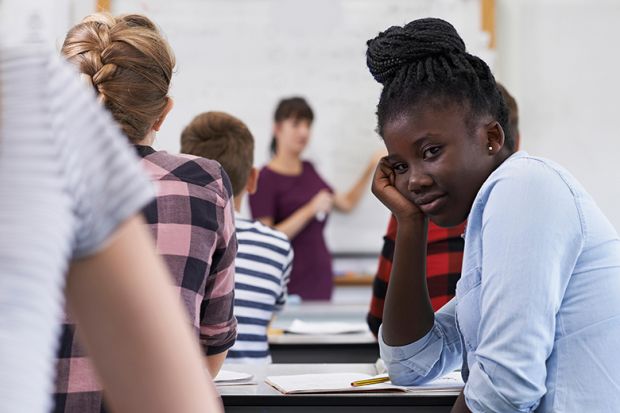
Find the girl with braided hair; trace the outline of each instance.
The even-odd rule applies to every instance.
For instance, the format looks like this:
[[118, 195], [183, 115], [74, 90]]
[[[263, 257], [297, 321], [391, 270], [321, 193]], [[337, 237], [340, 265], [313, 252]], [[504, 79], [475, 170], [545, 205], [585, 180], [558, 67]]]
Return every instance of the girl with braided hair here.
[[[566, 170], [548, 160], [513, 151], [515, 143], [506, 108], [489, 67], [477, 57], [467, 53], [464, 42], [450, 24], [440, 19], [427, 18], [414, 21], [402, 27], [392, 26], [368, 42], [367, 63], [372, 76], [383, 85], [377, 109], [379, 131], [389, 152], [378, 166], [373, 179], [373, 193], [392, 211], [398, 222], [393, 265], [379, 335], [381, 351], [394, 384], [419, 385], [460, 367], [466, 384], [452, 411], [497, 412], [616, 411], [620, 393], [620, 360], [614, 352], [620, 342], [620, 238], [590, 196]], [[447, 228], [467, 219], [462, 271], [455, 298], [434, 314], [428, 296], [425, 271], [428, 220]]]
[[[154, 150], [152, 146], [156, 135], [173, 105], [168, 93], [175, 61], [172, 50], [153, 22], [141, 15], [113, 16], [101, 13], [89, 16], [69, 31], [62, 47], [62, 54], [78, 68], [82, 76], [95, 90], [101, 103], [111, 114], [141, 158], [141, 165], [156, 185], [156, 199], [144, 208], [143, 212], [159, 253], [163, 258], [171, 274], [174, 288], [187, 311], [188, 320], [204, 349], [206, 365], [212, 376], [216, 375], [236, 337], [236, 320], [233, 314], [234, 262], [237, 244], [235, 234], [231, 184], [218, 162], [189, 155], [176, 155]], [[102, 391], [69, 316], [65, 324], [58, 356], [58, 373], [55, 396], [56, 412], [99, 412], [102, 407]]]

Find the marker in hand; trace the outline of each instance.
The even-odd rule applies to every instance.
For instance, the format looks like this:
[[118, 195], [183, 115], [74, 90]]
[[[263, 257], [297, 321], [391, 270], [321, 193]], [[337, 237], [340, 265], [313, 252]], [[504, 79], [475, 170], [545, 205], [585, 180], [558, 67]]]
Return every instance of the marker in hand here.
[[327, 217], [327, 213], [331, 210], [333, 203], [333, 196], [327, 189], [322, 189], [312, 198], [311, 202], [311, 206], [315, 212], [314, 217], [317, 221], [321, 222], [325, 221]]

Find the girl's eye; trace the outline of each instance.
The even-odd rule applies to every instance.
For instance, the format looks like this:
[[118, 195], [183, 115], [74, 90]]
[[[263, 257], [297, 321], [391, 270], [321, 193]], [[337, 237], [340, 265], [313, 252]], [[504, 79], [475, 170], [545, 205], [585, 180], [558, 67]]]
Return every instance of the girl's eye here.
[[407, 170], [408, 169], [406, 164], [404, 163], [397, 163], [393, 165], [392, 164], [392, 168], [396, 174], [402, 174], [406, 172]]
[[435, 157], [439, 154], [441, 150], [441, 146], [433, 146], [428, 148], [423, 151], [423, 159], [429, 159]]

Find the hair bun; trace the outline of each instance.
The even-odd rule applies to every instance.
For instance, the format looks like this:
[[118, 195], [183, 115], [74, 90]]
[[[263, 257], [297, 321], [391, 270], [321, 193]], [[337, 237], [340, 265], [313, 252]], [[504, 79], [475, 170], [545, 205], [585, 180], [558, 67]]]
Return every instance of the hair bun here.
[[425, 18], [412, 21], [403, 27], [394, 25], [367, 42], [367, 65], [374, 79], [383, 84], [387, 83], [392, 80], [401, 67], [425, 60], [429, 57], [452, 54], [466, 54], [466, 48], [462, 39], [451, 24], [441, 19], [435, 18]]

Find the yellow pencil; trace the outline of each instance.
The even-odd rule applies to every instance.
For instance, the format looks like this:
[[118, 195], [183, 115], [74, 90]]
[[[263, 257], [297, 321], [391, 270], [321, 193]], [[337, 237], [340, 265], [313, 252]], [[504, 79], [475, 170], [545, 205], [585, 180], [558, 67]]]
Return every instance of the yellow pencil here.
[[375, 384], [382, 383], [389, 381], [391, 379], [387, 376], [382, 376], [380, 377], [376, 377], [368, 379], [361, 380], [355, 381], [351, 383], [351, 386], [356, 387]]

